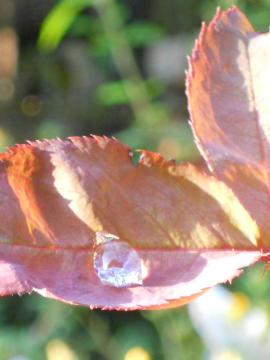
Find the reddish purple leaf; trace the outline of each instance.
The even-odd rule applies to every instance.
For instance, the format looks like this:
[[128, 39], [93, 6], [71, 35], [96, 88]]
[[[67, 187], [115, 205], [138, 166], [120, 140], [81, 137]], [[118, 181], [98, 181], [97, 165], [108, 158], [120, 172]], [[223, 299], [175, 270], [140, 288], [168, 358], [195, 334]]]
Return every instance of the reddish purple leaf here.
[[269, 251], [270, 227], [269, 215], [270, 211], [269, 182], [270, 156], [270, 105], [269, 96], [270, 68], [270, 33], [260, 34], [256, 33], [246, 18], [236, 7], [224, 12], [219, 9], [215, 17], [209, 26], [204, 25], [192, 55], [187, 80], [188, 98], [193, 130], [200, 150], [214, 174], [227, 184], [234, 192], [259, 226], [260, 234], [258, 245], [261, 249]]
[[[110, 309], [162, 308], [184, 304], [216, 284], [230, 280], [240, 273], [240, 269], [258, 260], [262, 253], [257, 249], [258, 231], [256, 224], [229, 188], [213, 177], [203, 173], [191, 165], [176, 165], [172, 162], [167, 162], [157, 154], [144, 151], [137, 166], [132, 164], [130, 149], [113, 139], [97, 137], [84, 137], [31, 143], [11, 148], [7, 153], [0, 155], [1, 172], [0, 233], [0, 295], [35, 291], [45, 296], [71, 303]], [[98, 257], [106, 252], [104, 259], [105, 281], [95, 267]], [[104, 232], [119, 237], [101, 245], [97, 241]], [[116, 247], [116, 256], [109, 248]]]

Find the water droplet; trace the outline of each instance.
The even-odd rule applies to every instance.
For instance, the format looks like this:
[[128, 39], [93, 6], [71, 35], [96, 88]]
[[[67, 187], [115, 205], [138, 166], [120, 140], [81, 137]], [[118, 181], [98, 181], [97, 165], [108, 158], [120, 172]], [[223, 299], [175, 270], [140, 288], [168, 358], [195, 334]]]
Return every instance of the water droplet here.
[[142, 262], [137, 252], [126, 243], [122, 241], [115, 235], [103, 232], [96, 232], [96, 248], [94, 254], [94, 268], [102, 284], [120, 288], [129, 287], [137, 285], [142, 285], [143, 281], [142, 266]]

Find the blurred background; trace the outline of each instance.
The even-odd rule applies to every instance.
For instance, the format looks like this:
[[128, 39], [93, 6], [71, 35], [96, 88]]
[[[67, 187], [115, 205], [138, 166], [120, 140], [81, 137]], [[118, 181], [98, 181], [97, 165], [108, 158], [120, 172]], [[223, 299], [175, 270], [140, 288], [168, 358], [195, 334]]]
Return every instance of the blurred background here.
[[[224, 9], [235, 3], [247, 14], [256, 29], [260, 31], [268, 31], [270, 23], [270, 0], [166, 0], [0, 0], [0, 151], [4, 151], [6, 146], [32, 139], [62, 137], [74, 135], [103, 134], [115, 136], [134, 149], [145, 148], [160, 152], [164, 157], [195, 162], [200, 161], [189, 126], [184, 84], [185, 80], [186, 56], [191, 50], [202, 21], [208, 21], [213, 17], [216, 7], [220, 6]], [[248, 270], [228, 288], [217, 287], [189, 306], [172, 310], [135, 312], [129, 313], [92, 311], [82, 307], [73, 307], [34, 295], [0, 298], [0, 360], [24, 360], [28, 359], [69, 360], [87, 359], [100, 360], [182, 360], [210, 359], [215, 360], [270, 359], [269, 304], [270, 284], [267, 274], [263, 276], [263, 268], [260, 264]]]

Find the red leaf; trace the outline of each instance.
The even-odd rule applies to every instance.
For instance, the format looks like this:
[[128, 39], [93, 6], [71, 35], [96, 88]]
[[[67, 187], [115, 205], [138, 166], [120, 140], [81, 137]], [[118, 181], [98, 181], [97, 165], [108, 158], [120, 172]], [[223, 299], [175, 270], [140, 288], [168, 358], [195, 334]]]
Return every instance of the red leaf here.
[[[262, 254], [257, 250], [258, 227], [230, 189], [213, 177], [203, 173], [190, 165], [176, 165], [172, 162], [167, 162], [157, 154], [144, 151], [138, 166], [132, 165], [130, 149], [113, 139], [97, 137], [84, 137], [31, 143], [11, 148], [7, 153], [0, 155], [1, 172], [0, 233], [0, 295], [36, 291], [45, 296], [55, 298], [66, 302], [110, 309], [160, 308], [184, 304], [216, 284], [230, 280], [240, 273], [240, 269], [258, 260]], [[124, 248], [131, 255], [126, 275], [132, 275], [135, 265], [136, 280], [123, 286], [120, 271], [116, 273], [114, 284], [105, 281], [97, 270], [97, 264], [103, 250], [114, 262], [122, 262]], [[120, 238], [100, 246], [97, 241], [102, 231]], [[117, 252], [116, 257], [112, 256], [107, 247], [115, 245]], [[109, 277], [107, 268], [104, 277]]]
[[231, 188], [258, 224], [261, 235], [258, 245], [261, 249], [269, 250], [270, 229], [269, 214], [270, 210], [269, 187], [270, 145], [270, 105], [268, 91], [270, 80], [270, 34], [259, 34], [255, 32], [245, 16], [234, 7], [224, 12], [218, 10], [216, 16], [209, 26], [204, 25], [191, 58], [187, 81], [187, 87], [192, 125], [198, 146], [212, 171]]

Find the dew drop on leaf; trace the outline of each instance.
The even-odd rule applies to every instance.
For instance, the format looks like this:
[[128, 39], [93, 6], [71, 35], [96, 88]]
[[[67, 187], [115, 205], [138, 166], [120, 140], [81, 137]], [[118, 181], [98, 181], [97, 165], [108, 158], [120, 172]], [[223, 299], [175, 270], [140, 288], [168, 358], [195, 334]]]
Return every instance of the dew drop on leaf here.
[[102, 284], [118, 288], [124, 288], [143, 284], [143, 275], [142, 262], [136, 250], [135, 250], [126, 243], [122, 241], [115, 235], [104, 232], [96, 232], [96, 246], [94, 254], [94, 269]]

